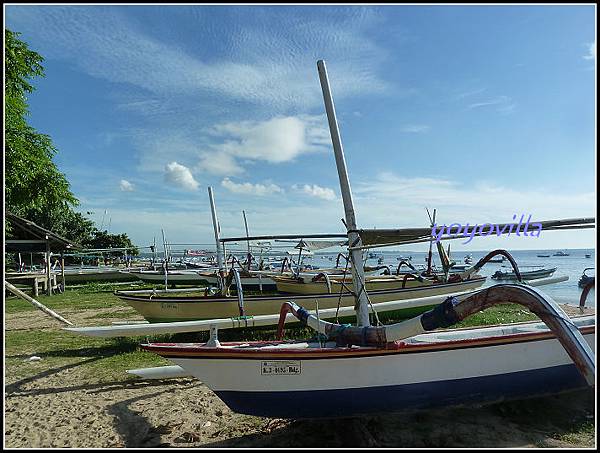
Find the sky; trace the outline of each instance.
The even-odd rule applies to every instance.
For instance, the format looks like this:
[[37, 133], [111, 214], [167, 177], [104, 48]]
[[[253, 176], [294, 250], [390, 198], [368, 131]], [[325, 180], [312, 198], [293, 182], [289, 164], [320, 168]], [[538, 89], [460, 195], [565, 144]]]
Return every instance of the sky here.
[[[31, 124], [39, 131], [50, 135], [58, 151], [54, 161], [68, 179], [83, 211], [110, 233], [127, 233], [138, 246], [160, 241], [163, 228], [169, 242], [197, 244], [214, 242], [207, 187], [213, 187], [223, 237], [244, 235], [243, 210], [247, 213], [250, 234], [343, 233], [344, 211], [316, 65], [316, 60], [325, 59], [338, 118], [359, 228], [428, 227], [427, 209], [437, 208], [437, 224], [505, 223], [522, 214], [536, 220], [596, 216], [596, 35], [594, 6], [420, 6], [398, 5], [362, 6], [191, 6], [61, 6], [5, 5], [5, 25], [44, 57], [45, 77], [33, 80], [36, 90], [29, 98]], [[468, 244], [453, 244], [458, 250], [594, 248], [594, 230], [540, 233], [539, 238], [501, 237], [476, 238]], [[412, 250], [425, 250], [423, 244], [408, 247]]]

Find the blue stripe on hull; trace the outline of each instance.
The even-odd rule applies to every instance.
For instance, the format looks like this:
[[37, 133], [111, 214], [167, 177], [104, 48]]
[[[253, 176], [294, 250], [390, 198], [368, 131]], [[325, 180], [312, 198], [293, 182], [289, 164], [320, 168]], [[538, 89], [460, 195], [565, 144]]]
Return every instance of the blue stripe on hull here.
[[514, 399], [551, 394], [585, 387], [586, 383], [574, 365], [563, 365], [554, 367], [499, 375], [382, 387], [305, 391], [267, 392], [247, 392], [221, 391], [215, 393], [233, 410], [240, 413], [266, 417], [291, 418], [341, 417], [408, 410], [423, 409], [473, 403], [488, 403], [508, 399]]

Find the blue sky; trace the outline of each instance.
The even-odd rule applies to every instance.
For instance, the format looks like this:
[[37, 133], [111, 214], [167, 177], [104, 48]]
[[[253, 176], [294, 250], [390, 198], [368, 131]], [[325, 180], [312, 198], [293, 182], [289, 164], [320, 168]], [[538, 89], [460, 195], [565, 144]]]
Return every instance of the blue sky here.
[[[35, 81], [37, 89], [30, 99], [32, 126], [50, 135], [59, 151], [54, 160], [70, 181], [83, 211], [93, 211], [92, 218], [114, 232], [126, 232], [139, 245], [148, 244], [164, 228], [171, 242], [205, 243], [213, 240], [206, 186], [213, 186], [224, 236], [243, 234], [242, 208], [247, 213], [251, 234], [342, 232], [343, 209], [316, 67], [317, 58], [326, 60], [351, 179], [359, 227], [420, 227], [428, 224], [425, 207], [438, 209], [440, 223], [511, 222], [513, 214], [530, 214], [536, 219], [595, 216], [595, 8], [591, 6], [198, 6], [23, 6], [5, 6], [5, 24], [45, 58], [46, 77]], [[480, 250], [499, 246], [515, 249], [593, 247], [593, 231], [541, 234], [540, 238], [481, 238], [457, 249]]]

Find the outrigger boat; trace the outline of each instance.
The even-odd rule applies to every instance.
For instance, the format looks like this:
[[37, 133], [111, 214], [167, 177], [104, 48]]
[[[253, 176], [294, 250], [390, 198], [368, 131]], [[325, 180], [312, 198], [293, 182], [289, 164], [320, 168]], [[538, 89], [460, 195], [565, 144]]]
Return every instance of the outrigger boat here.
[[[557, 269], [556, 267], [552, 268], [541, 268], [529, 271], [521, 271], [520, 274], [523, 280], [527, 280], [543, 278], [551, 276]], [[492, 279], [503, 280], [517, 280], [517, 274], [513, 271], [504, 272], [498, 269], [491, 277]], [[521, 266], [522, 268], [527, 266]], [[534, 267], [539, 267], [537, 266], [531, 266]]]
[[168, 285], [208, 285], [209, 282], [200, 270], [168, 270], [165, 278], [165, 270], [137, 270], [135, 271], [122, 271], [124, 274], [129, 275], [147, 283], [165, 284], [166, 281]]
[[[200, 379], [234, 411], [268, 417], [310, 418], [348, 416], [469, 403], [480, 403], [567, 391], [595, 384], [595, 362], [592, 348], [595, 342], [595, 317], [591, 316], [570, 319], [551, 299], [535, 289], [521, 285], [498, 285], [481, 290], [461, 300], [451, 297], [432, 310], [408, 321], [386, 326], [370, 326], [369, 297], [365, 289], [362, 266], [353, 266], [353, 285], [355, 290], [357, 327], [325, 322], [291, 301], [282, 305], [277, 341], [219, 343], [215, 327], [208, 343], [148, 343], [141, 347], [170, 359], [190, 374]], [[351, 263], [362, 263], [363, 250], [384, 244], [418, 242], [421, 235], [418, 229], [392, 230], [357, 230], [348, 176], [324, 62], [319, 60], [318, 66], [337, 165], [345, 213]], [[496, 303], [518, 302], [538, 315], [544, 323], [535, 322], [434, 332], [437, 328], [446, 328]], [[289, 313], [324, 337], [314, 341], [283, 341], [283, 327]], [[560, 229], [582, 227], [594, 222], [594, 218], [559, 222]], [[506, 255], [519, 276], [518, 268], [512, 257], [505, 251], [494, 251], [477, 263], [501, 254]], [[433, 241], [430, 228], [425, 240]], [[551, 229], [558, 223], [547, 222]]]
[[595, 273], [595, 268], [591, 267], [592, 268], [585, 268], [581, 277], [580, 278], [578, 282], [578, 286], [581, 288], [585, 287], [591, 283], [595, 283], [595, 276], [586, 274], [587, 271], [594, 271]]
[[[248, 317], [277, 314], [283, 302], [290, 300], [291, 296], [283, 294], [269, 295], [244, 295], [240, 298], [233, 296], [209, 295], [180, 297], [157, 294], [141, 294], [137, 291], [125, 291], [115, 291], [115, 294], [138, 312], [149, 322], [175, 322], [237, 317]], [[396, 289], [383, 289], [369, 292], [370, 302], [375, 304], [406, 299], [412, 300], [403, 307], [396, 307], [392, 315], [399, 317], [410, 317], [425, 311], [438, 303], [427, 300], [427, 296], [461, 293], [479, 288], [485, 283], [485, 277], [478, 277], [459, 282], [406, 288], [402, 289], [400, 283], [396, 282]], [[346, 291], [343, 295], [333, 292], [326, 292], [318, 294], [293, 295], [293, 300], [310, 310], [334, 309], [338, 307], [352, 307], [355, 302], [354, 296]]]

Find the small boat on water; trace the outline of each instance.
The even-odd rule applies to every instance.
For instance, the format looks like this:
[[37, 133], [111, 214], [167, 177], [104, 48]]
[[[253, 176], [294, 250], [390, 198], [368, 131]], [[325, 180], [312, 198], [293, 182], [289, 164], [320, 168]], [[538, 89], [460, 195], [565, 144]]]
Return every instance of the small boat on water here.
[[473, 260], [473, 258], [471, 254], [469, 254], [464, 257], [464, 263], [467, 264], [472, 264]]
[[404, 257], [405, 256], [400, 256], [396, 258], [399, 261], [410, 261], [412, 260], [412, 256]]
[[542, 258], [548, 258], [551, 256], [548, 254], [538, 254], [537, 257]]
[[503, 263], [507, 261], [507, 260], [505, 256], [500, 256], [502, 257], [490, 259], [488, 262], [491, 263]]
[[585, 258], [591, 258], [591, 254], [585, 254]]
[[592, 276], [585, 273], [589, 271], [594, 271], [595, 273], [595, 268], [588, 268], [584, 269], [583, 273], [578, 282], [578, 287], [583, 288], [587, 285], [592, 282], [595, 282], [595, 276]]
[[570, 254], [563, 251], [559, 251], [555, 253], [551, 256], [570, 256]]
[[[528, 271], [520, 271], [521, 276], [523, 280], [529, 280], [543, 278], [551, 276], [558, 268], [539, 268], [534, 270]], [[514, 271], [510, 271], [504, 272], [498, 269], [491, 277], [492, 279], [503, 280], [517, 280], [517, 277]], [[521, 266], [521, 268], [537, 267], [539, 266]]]

